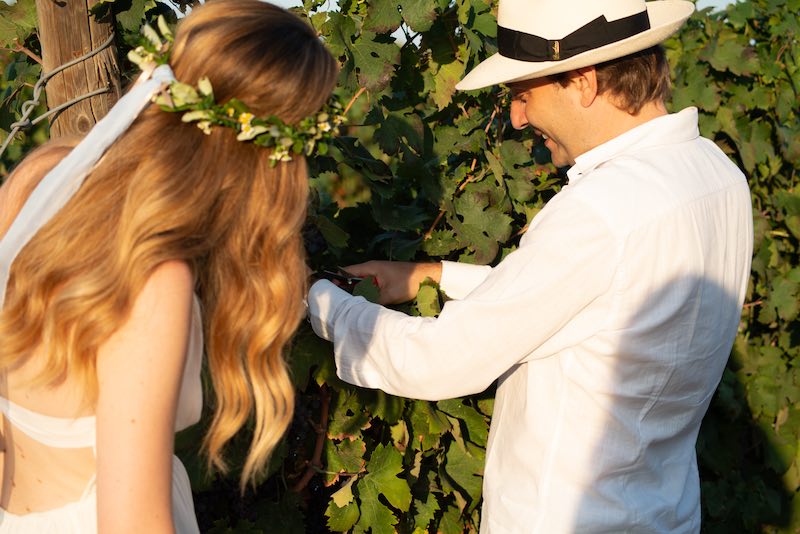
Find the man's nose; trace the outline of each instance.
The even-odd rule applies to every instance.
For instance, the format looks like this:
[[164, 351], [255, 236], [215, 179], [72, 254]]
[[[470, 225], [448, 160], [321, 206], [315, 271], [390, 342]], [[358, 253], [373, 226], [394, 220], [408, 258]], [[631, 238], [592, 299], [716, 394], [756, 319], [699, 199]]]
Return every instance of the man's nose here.
[[525, 114], [525, 106], [523, 102], [514, 98], [511, 102], [510, 111], [510, 117], [512, 125], [516, 130], [522, 129], [528, 125], [527, 118]]

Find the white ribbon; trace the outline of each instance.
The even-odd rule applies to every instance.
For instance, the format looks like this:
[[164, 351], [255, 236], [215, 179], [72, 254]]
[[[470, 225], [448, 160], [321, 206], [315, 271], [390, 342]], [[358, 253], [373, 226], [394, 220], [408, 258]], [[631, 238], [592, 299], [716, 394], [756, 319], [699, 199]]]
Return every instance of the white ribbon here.
[[165, 64], [156, 68], [150, 73], [145, 72], [137, 82], [92, 129], [78, 145], [43, 178], [28, 198], [0, 243], [0, 309], [2, 309], [11, 265], [21, 250], [35, 235], [69, 200], [79, 189], [86, 177], [111, 144], [123, 134], [140, 113], [150, 102], [153, 95], [175, 79], [171, 68]]

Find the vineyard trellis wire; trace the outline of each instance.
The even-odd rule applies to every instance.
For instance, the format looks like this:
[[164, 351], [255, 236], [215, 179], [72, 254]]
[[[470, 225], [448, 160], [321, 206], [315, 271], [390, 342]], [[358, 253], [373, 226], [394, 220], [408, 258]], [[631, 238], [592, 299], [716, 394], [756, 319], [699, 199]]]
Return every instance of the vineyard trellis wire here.
[[32, 120], [29, 118], [38, 104], [42, 91], [49, 80], [57, 74], [94, 56], [107, 48], [114, 42], [115, 35], [113, 32], [105, 42], [98, 47], [68, 62], [63, 64], [49, 72], [42, 74], [34, 86], [32, 98], [24, 102], [21, 107], [22, 115], [21, 119], [12, 123], [10, 132], [0, 147], [0, 157], [4, 153], [18, 132], [31, 127], [45, 119], [62, 111], [79, 102], [92, 97], [107, 93], [112, 89], [108, 86], [80, 95], [51, 109]]

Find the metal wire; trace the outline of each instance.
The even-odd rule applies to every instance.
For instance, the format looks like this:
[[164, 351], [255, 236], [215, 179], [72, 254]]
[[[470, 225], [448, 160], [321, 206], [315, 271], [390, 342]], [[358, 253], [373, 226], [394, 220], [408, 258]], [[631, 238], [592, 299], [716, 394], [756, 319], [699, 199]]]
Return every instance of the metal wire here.
[[11, 125], [12, 129], [0, 148], [0, 158], [19, 131], [30, 127], [40, 122], [46, 118], [67, 108], [85, 99], [109, 92], [109, 86], [74, 98], [31, 120], [29, 118], [33, 111], [39, 103], [41, 93], [47, 81], [57, 74], [66, 69], [94, 56], [111, 45], [114, 39], [113, 33], [103, 44], [83, 55], [56, 68], [48, 73], [43, 73], [34, 86], [32, 98], [21, 105], [22, 118]]
[[30, 122], [31, 126], [35, 125], [48, 117], [61, 111], [80, 101], [99, 95], [110, 92], [110, 87], [105, 87], [77, 97], [54, 108], [44, 113]]

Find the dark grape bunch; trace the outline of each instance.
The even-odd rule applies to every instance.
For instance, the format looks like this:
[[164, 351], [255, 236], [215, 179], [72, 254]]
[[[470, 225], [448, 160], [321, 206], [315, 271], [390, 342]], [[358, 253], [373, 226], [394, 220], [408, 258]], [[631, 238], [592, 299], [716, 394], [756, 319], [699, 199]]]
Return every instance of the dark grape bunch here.
[[307, 256], [311, 259], [320, 256], [327, 248], [327, 243], [317, 226], [312, 222], [310, 221], [305, 224], [302, 231], [302, 235]]

